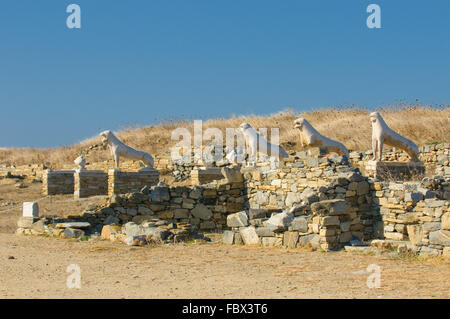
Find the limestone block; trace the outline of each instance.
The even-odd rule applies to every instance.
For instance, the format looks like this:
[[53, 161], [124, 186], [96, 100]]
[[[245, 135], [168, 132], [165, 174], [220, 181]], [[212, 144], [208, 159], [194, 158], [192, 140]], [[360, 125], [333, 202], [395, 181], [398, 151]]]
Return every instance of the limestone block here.
[[24, 202], [23, 205], [23, 217], [32, 217], [36, 218], [39, 217], [39, 207], [37, 202]]
[[248, 227], [243, 227], [239, 229], [239, 232], [245, 245], [253, 245], [261, 243], [257, 234], [254, 226], [250, 226]]
[[103, 226], [101, 233], [101, 238], [105, 240], [110, 240], [112, 234], [117, 234], [121, 231], [121, 227], [120, 226], [110, 225], [105, 225], [107, 226]]
[[350, 205], [347, 201], [340, 199], [335, 199], [333, 200], [327, 200], [314, 203], [311, 206], [311, 210], [315, 213], [321, 215], [341, 215], [349, 213]]
[[299, 236], [299, 233], [295, 231], [289, 231], [284, 233], [283, 241], [283, 245], [289, 248], [295, 248], [297, 245], [298, 240]]
[[441, 222], [442, 226], [441, 226], [443, 230], [450, 230], [450, 212], [446, 212], [442, 217]]
[[227, 216], [227, 226], [232, 227], [244, 227], [248, 226], [248, 217], [246, 212], [245, 211], [241, 211]]
[[284, 212], [272, 216], [272, 217], [267, 220], [266, 225], [270, 227], [281, 228], [286, 228], [290, 225], [294, 218], [294, 216], [293, 215], [286, 212]]
[[290, 229], [294, 231], [297, 231], [305, 233], [308, 231], [308, 223], [306, 218], [302, 216], [298, 217], [295, 217], [292, 222], [290, 226]]
[[317, 234], [311, 234], [309, 235], [301, 236], [298, 241], [298, 247], [303, 247], [307, 245], [308, 244], [310, 244], [313, 248], [318, 249], [320, 248], [320, 236]]
[[429, 239], [431, 244], [446, 246], [450, 246], [450, 231], [444, 230], [437, 231], [431, 232], [429, 235]]
[[235, 233], [236, 232], [227, 230], [223, 232], [222, 241], [225, 245], [226, 244], [232, 245], [234, 243], [234, 239]]
[[274, 228], [270, 227], [256, 227], [256, 232], [259, 237], [271, 237], [275, 236]]
[[417, 244], [421, 242], [422, 242], [423, 236], [423, 230], [421, 225], [408, 225], [407, 228], [407, 232], [409, 239], [412, 244]]

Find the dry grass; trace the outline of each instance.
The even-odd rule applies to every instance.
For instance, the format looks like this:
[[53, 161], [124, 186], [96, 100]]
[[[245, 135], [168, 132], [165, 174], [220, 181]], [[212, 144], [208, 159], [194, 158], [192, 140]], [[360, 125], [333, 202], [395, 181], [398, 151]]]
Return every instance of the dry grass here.
[[[256, 128], [280, 128], [280, 143], [290, 142], [298, 144], [295, 149], [299, 149], [299, 134], [292, 124], [295, 119], [301, 116], [305, 118], [321, 133], [344, 144], [351, 150], [365, 150], [371, 148], [371, 127], [368, 115], [372, 110], [348, 107], [344, 108], [337, 108], [321, 109], [311, 112], [298, 113], [288, 110], [266, 116], [233, 116], [229, 118], [223, 118], [211, 119], [203, 122], [203, 129], [214, 127], [221, 129], [224, 135], [226, 128], [237, 127], [243, 122], [247, 122]], [[435, 142], [448, 141], [450, 134], [450, 107], [446, 105], [441, 107], [413, 106], [401, 106], [378, 109], [391, 128], [420, 145]], [[17, 165], [30, 164], [44, 164], [50, 167], [57, 168], [64, 164], [70, 164], [85, 149], [91, 145], [100, 143], [99, 137], [93, 137], [75, 145], [48, 149], [22, 148], [0, 149], [0, 164], [13, 164]], [[186, 120], [167, 121], [157, 125], [124, 130], [117, 133], [118, 137], [127, 144], [135, 148], [154, 154], [159, 154], [167, 151], [177, 142], [171, 140], [171, 133], [175, 128], [184, 127], [193, 132], [193, 122]], [[104, 149], [99, 148], [95, 151], [89, 153], [88, 162], [102, 161], [110, 157]]]

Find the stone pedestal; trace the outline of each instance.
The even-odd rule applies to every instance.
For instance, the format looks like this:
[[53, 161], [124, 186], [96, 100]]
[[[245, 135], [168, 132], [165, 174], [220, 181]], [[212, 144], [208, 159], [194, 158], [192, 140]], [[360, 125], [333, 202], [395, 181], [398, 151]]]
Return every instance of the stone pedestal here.
[[45, 170], [43, 176], [43, 194], [44, 196], [60, 194], [74, 194], [74, 170], [60, 170], [62, 171]]
[[23, 205], [23, 217], [30, 217], [35, 218], [39, 217], [39, 207], [37, 202], [24, 202]]
[[159, 171], [155, 169], [146, 169], [136, 172], [124, 172], [116, 169], [112, 169], [108, 171], [108, 196], [112, 197], [111, 196], [115, 194], [122, 194], [134, 192], [138, 192], [145, 186], [151, 186], [156, 185], [159, 181]]
[[377, 161], [367, 161], [365, 168], [366, 174], [371, 177], [374, 177], [383, 180], [407, 180], [411, 179], [415, 177], [419, 177], [425, 174], [425, 168], [423, 163], [419, 162], [399, 162]]
[[203, 184], [211, 182], [215, 180], [220, 180], [224, 178], [223, 174], [221, 172], [221, 168], [219, 167], [215, 167], [213, 168], [200, 169], [192, 170], [191, 173], [191, 181], [192, 185]]
[[81, 170], [76, 170], [74, 174], [74, 198], [83, 198], [91, 196], [102, 195], [108, 195], [108, 174], [101, 170], [87, 170], [83, 169]]

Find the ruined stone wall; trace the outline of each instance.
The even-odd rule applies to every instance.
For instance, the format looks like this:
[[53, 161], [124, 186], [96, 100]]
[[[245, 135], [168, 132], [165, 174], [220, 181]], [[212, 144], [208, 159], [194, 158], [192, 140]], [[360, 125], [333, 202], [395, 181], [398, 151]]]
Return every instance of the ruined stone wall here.
[[108, 195], [111, 196], [115, 194], [121, 194], [140, 191], [144, 186], [149, 186], [156, 185], [159, 180], [159, 172], [155, 170], [147, 170], [136, 172], [128, 172], [112, 169], [108, 171]]
[[285, 212], [272, 214], [264, 209], [250, 209], [248, 213], [244, 211], [227, 216], [227, 224], [231, 229], [224, 232], [223, 241], [227, 244], [252, 244], [261, 245], [265, 247], [270, 246], [286, 247], [291, 248], [310, 246], [316, 249], [333, 250], [341, 248], [353, 241], [361, 242], [363, 235], [361, 222], [357, 215], [357, 210], [346, 201], [342, 199], [315, 201], [311, 206], [311, 212], [303, 211], [304, 215], [293, 216]]
[[108, 175], [106, 172], [97, 170], [82, 170], [80, 171], [75, 171], [74, 176], [74, 198], [81, 198], [99, 195], [107, 195], [108, 191]]
[[43, 174], [43, 194], [44, 196], [60, 194], [74, 194], [74, 171], [72, 170], [59, 171], [45, 170]]
[[345, 158], [341, 156], [315, 157], [311, 156], [306, 152], [299, 152], [294, 156], [290, 157], [277, 169], [272, 169], [268, 166], [257, 167], [253, 170], [250, 169], [244, 174], [248, 197], [248, 209], [264, 209], [270, 212], [278, 212], [296, 207], [295, 216], [311, 214], [311, 205], [315, 202], [333, 199], [342, 199], [348, 202], [357, 215], [361, 222], [359, 238], [366, 239], [373, 238], [375, 230], [373, 224], [380, 216], [369, 207], [372, 200], [368, 180], [360, 174], [358, 170], [348, 165]]
[[408, 240], [411, 244], [410, 249], [417, 253], [424, 254], [440, 255], [445, 247], [450, 247], [450, 191], [448, 179], [429, 179], [422, 182], [372, 182], [371, 186], [373, 197], [373, 210], [379, 210], [383, 220], [383, 234], [378, 238], [400, 241]]

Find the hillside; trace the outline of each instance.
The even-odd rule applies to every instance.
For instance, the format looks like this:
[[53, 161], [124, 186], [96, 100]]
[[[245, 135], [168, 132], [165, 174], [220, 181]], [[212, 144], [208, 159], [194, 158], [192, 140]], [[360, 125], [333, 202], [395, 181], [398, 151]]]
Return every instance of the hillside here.
[[[265, 116], [233, 116], [229, 118], [223, 118], [211, 119], [203, 122], [203, 129], [214, 127], [221, 129], [224, 135], [226, 128], [237, 127], [243, 122], [247, 122], [256, 128], [267, 128], [278, 127], [280, 131], [280, 143], [293, 142], [293, 148], [299, 149], [300, 136], [297, 130], [293, 128], [293, 121], [300, 116], [305, 118], [320, 132], [324, 135], [342, 142], [351, 150], [363, 150], [371, 148], [371, 127], [368, 115], [372, 110], [349, 108], [331, 108], [318, 110], [311, 112], [294, 112], [290, 110], [282, 111], [276, 114]], [[448, 141], [450, 136], [450, 109], [447, 104], [445, 107], [436, 108], [421, 106], [407, 106], [378, 109], [390, 127], [420, 145], [436, 142]], [[42, 149], [34, 148], [18, 148], [0, 149], [0, 164], [18, 165], [31, 164], [44, 164], [50, 167], [57, 168], [64, 164], [70, 164], [83, 150], [88, 149], [91, 145], [100, 144], [100, 138], [96, 136], [83, 141], [78, 144], [55, 148]], [[193, 121], [182, 120], [180, 121], [169, 121], [156, 125], [116, 132], [117, 136], [124, 142], [133, 147], [154, 154], [158, 154], [166, 151], [177, 142], [171, 140], [171, 133], [175, 128], [184, 127], [193, 132]], [[103, 147], [97, 147], [89, 156], [90, 162], [102, 161], [110, 157], [108, 153]]]

